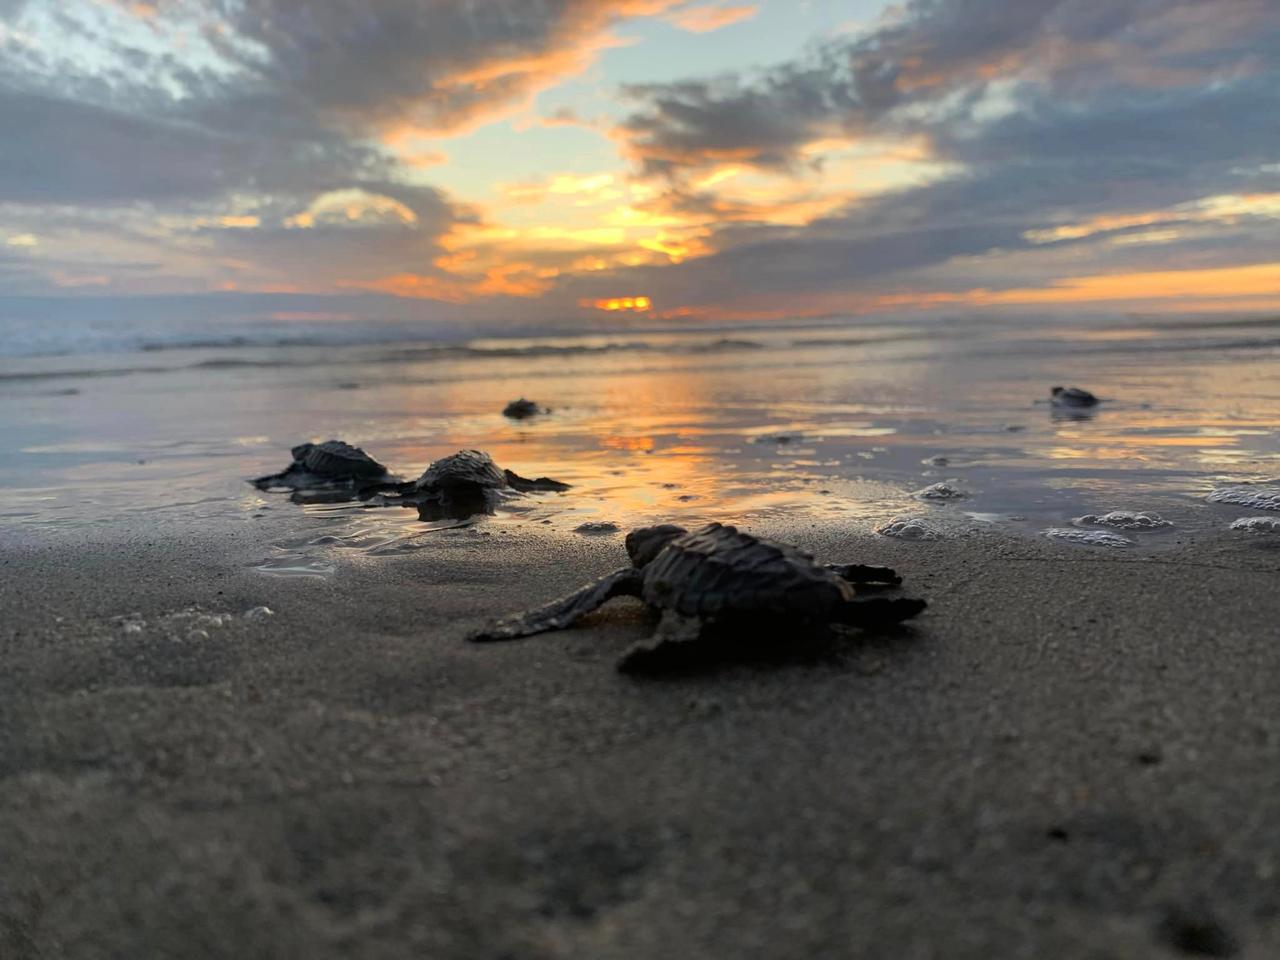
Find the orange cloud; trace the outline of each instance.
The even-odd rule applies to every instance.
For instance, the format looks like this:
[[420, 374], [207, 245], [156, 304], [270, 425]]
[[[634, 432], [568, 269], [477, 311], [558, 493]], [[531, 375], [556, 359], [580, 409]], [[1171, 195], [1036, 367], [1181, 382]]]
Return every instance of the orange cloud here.
[[1162, 299], [1188, 297], [1225, 299], [1266, 296], [1280, 297], [1280, 261], [1248, 266], [1141, 272], [1078, 277], [1059, 280], [1045, 288], [1015, 289], [995, 292], [973, 291], [968, 295], [974, 303], [1068, 303]]
[[696, 7], [674, 11], [666, 15], [664, 19], [683, 30], [696, 33], [710, 32], [754, 17], [759, 9], [757, 4], [744, 4], [733, 6]]

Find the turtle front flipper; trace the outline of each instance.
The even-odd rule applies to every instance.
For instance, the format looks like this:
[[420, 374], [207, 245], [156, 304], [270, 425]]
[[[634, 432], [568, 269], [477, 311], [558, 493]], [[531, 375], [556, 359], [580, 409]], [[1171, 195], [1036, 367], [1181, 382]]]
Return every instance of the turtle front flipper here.
[[539, 608], [495, 621], [468, 637], [472, 642], [486, 642], [512, 640], [567, 627], [585, 615], [597, 609], [611, 598], [619, 596], [639, 596], [643, 578], [642, 572], [632, 567], [627, 567], [605, 576], [568, 595]]
[[872, 597], [847, 601], [835, 610], [832, 617], [832, 622], [868, 629], [880, 628], [894, 625], [914, 617], [928, 607], [925, 600], [917, 598], [894, 598]]
[[655, 674], [677, 671], [696, 665], [702, 659], [699, 654], [704, 623], [700, 618], [685, 616], [667, 609], [663, 614], [653, 636], [634, 645], [626, 651], [618, 661], [617, 668], [620, 672], [638, 674]]
[[825, 568], [846, 581], [857, 584], [880, 584], [897, 586], [901, 584], [902, 579], [892, 568], [871, 566], [856, 564], [826, 564]]

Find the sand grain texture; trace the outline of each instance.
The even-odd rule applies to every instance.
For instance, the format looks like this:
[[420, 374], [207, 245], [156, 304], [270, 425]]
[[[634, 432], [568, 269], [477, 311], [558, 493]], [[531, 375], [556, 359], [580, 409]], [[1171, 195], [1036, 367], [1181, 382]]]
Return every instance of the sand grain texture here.
[[[853, 543], [805, 528], [792, 537], [825, 559], [894, 564], [933, 605], [910, 631], [856, 642], [814, 662], [741, 666], [677, 680], [638, 682], [613, 671], [614, 656], [649, 629], [637, 602], [616, 601], [580, 629], [505, 645], [470, 646], [461, 637], [486, 617], [547, 599], [618, 565], [617, 541], [452, 534], [413, 556], [343, 565], [334, 579], [272, 579], [249, 569], [262, 548], [252, 536], [87, 543], [11, 542], [0, 559], [0, 956], [7, 960], [137, 957], [278, 958], [1171, 957], [1205, 946], [1258, 958], [1280, 954], [1280, 710], [1277, 699], [1280, 552], [1226, 538], [1183, 550], [1102, 555], [1047, 542]], [[191, 606], [235, 614], [265, 603], [277, 613], [259, 623], [238, 619], [196, 640], [127, 633], [112, 618], [137, 612], [148, 624]]]

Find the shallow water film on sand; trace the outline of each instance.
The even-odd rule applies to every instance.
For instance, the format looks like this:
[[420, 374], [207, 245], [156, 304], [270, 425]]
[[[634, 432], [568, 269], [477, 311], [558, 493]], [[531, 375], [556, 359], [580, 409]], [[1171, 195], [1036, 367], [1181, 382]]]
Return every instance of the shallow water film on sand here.
[[[0, 511], [6, 524], [26, 527], [108, 525], [144, 516], [158, 527], [207, 517], [253, 522], [284, 514], [292, 518], [259, 569], [274, 576], [328, 576], [341, 555], [387, 556], [421, 549], [446, 530], [478, 537], [521, 524], [603, 537], [654, 520], [832, 524], [920, 542], [978, 527], [1089, 544], [1115, 541], [1082, 528], [1110, 529], [1151, 546], [1227, 526], [1244, 513], [1274, 509], [1280, 461], [1280, 321], [1184, 318], [1125, 321], [976, 319], [922, 325], [869, 321], [823, 326], [430, 343], [231, 343], [91, 355], [65, 353], [0, 360], [0, 423], [8, 456], [0, 466]], [[467, 447], [488, 451], [500, 467], [571, 484], [571, 490], [510, 495], [476, 517], [422, 519], [416, 511], [361, 503], [291, 503], [286, 496], [254, 490], [245, 481], [286, 468], [291, 446], [332, 437], [358, 444], [402, 478], [414, 479], [434, 460]], [[1102, 399], [1096, 406], [1067, 408], [1050, 402], [1051, 385], [1085, 385]], [[529, 416], [503, 416], [507, 403], [530, 399]]]

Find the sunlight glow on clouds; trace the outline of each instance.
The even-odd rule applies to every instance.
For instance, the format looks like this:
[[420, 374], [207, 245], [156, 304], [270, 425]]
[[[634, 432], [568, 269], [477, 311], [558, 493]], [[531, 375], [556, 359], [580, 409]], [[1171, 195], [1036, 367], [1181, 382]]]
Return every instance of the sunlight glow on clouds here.
[[[0, 157], [0, 295], [131, 295], [235, 289], [340, 296], [374, 292], [402, 297], [425, 316], [436, 302], [462, 316], [517, 319], [627, 313], [679, 318], [781, 317], [885, 309], [1195, 302], [1254, 309], [1280, 293], [1271, 257], [1280, 238], [1280, 128], [1262, 119], [1280, 115], [1280, 23], [1272, 0], [864, 0], [818, 5], [776, 0], [392, 0], [302, 5], [289, 0], [69, 0], [0, 2], [0, 118], [8, 135]], [[775, 50], [779, 26], [803, 23], [809, 42]], [[706, 56], [668, 57], [669, 45], [694, 43]]]

